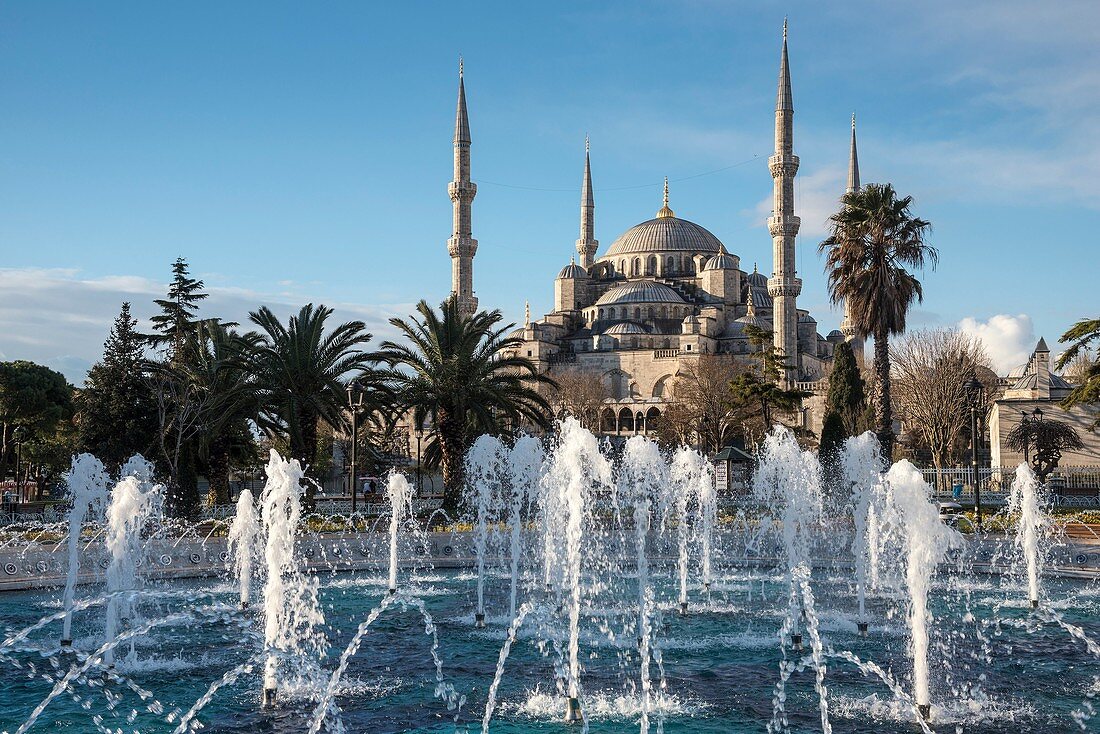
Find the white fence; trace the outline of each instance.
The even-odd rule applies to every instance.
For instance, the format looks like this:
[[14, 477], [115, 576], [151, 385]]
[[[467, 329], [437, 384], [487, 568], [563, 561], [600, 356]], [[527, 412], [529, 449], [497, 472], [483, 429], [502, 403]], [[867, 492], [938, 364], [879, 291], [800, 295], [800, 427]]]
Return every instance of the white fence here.
[[[925, 480], [931, 484], [940, 498], [954, 498], [973, 502], [975, 485], [980, 493], [983, 504], [999, 504], [1006, 501], [1016, 472], [1016, 467], [977, 468], [976, 483], [974, 472], [970, 467], [955, 467], [942, 469], [922, 469]], [[1081, 466], [1077, 467], [1062, 467], [1048, 476], [1047, 483], [1055, 505], [1081, 507], [1100, 507], [1100, 466]], [[961, 491], [957, 495], [953, 489], [961, 485]]]

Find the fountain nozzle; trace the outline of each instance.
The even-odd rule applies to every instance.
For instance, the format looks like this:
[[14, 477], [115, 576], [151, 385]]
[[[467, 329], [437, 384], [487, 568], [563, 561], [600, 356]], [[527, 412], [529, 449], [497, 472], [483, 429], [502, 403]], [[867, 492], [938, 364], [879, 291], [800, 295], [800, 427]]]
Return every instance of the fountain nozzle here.
[[680, 615], [686, 616], [688, 612], [688, 603], [685, 601], [680, 603]]
[[802, 636], [799, 632], [791, 635], [791, 643], [792, 649], [796, 651], [800, 651], [803, 649]]
[[1031, 598], [1030, 603], [1032, 609], [1037, 609], [1039, 606], [1039, 600], [1037, 599], [1032, 599]]
[[930, 721], [931, 708], [929, 704], [917, 704], [918, 712], [922, 720], [926, 722]]
[[241, 600], [240, 603], [240, 608], [241, 610], [245, 610], [249, 608], [250, 603], [246, 600]]
[[71, 648], [73, 641], [71, 638], [64, 638], [60, 640], [60, 646], [63, 648]]
[[579, 698], [575, 697], [569, 697], [567, 700], [565, 719], [565, 723], [575, 723], [583, 720], [583, 716], [580, 707]]
[[475, 627], [480, 628], [485, 628], [485, 614], [482, 612], [476, 612], [475, 615]]
[[396, 595], [396, 591], [397, 591], [395, 587], [391, 587], [388, 589], [388, 593], [391, 597], [392, 596]]
[[857, 629], [860, 636], [865, 637], [868, 635], [869, 623], [864, 621], [858, 621], [857, 624]]
[[276, 702], [276, 688], [269, 688], [265, 687], [263, 690], [262, 699], [262, 706], [265, 708], [270, 708], [274, 706]]

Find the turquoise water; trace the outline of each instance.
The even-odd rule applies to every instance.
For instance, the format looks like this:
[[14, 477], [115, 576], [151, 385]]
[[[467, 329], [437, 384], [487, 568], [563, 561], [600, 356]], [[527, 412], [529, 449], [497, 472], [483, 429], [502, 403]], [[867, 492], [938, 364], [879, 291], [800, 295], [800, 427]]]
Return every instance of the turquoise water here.
[[[1095, 584], [1065, 580], [1045, 580], [1050, 612], [1034, 616], [1024, 605], [1022, 588], [993, 577], [941, 578], [933, 598], [932, 677], [937, 732], [1080, 732], [1073, 715], [1097, 689], [1100, 662], [1049, 616], [1054, 612], [1095, 640], [1100, 639], [1100, 591]], [[402, 586], [421, 599], [436, 622], [445, 679], [467, 697], [457, 716], [434, 696], [436, 680], [423, 618], [413, 609], [390, 608], [379, 618], [349, 666], [337, 700], [348, 732], [477, 732], [506, 631], [507, 579], [497, 575], [488, 580], [488, 628], [475, 630], [472, 623], [476, 581], [470, 573], [423, 572]], [[763, 732], [771, 718], [781, 656], [777, 636], [786, 604], [786, 586], [781, 576], [743, 569], [720, 572], [706, 607], [693, 587], [691, 613], [683, 618], [672, 610], [676, 592], [669, 568], [656, 568], [654, 582], [661, 609], [654, 644], [662, 653], [665, 689], [650, 722], [653, 732], [661, 721], [666, 733]], [[209, 580], [149, 586], [177, 595], [141, 603], [135, 625], [181, 611], [196, 613], [187, 624], [157, 627], [136, 641], [134, 660], [123, 660], [113, 678], [94, 667], [49, 704], [32, 731], [172, 732], [180, 717], [217, 679], [258, 654], [260, 629], [256, 618], [236, 611], [233, 585]], [[633, 578], [621, 578], [603, 587], [582, 618], [583, 701], [594, 733], [639, 730]], [[563, 628], [552, 602], [544, 613], [534, 612], [507, 660], [491, 732], [558, 732], [564, 704], [555, 686]], [[875, 662], [908, 689], [904, 600], [871, 598], [872, 628], [866, 640], [856, 634], [853, 593], [843, 574], [818, 572], [813, 579], [824, 647]], [[55, 621], [0, 654], [0, 731], [15, 731], [46, 696], [72, 659], [57, 654], [60, 623]], [[890, 689], [848, 661], [829, 657], [825, 680], [833, 732], [919, 731], [907, 706], [893, 704]], [[254, 672], [223, 688], [197, 716], [206, 732], [304, 732], [314, 704], [303, 694], [284, 694], [273, 711], [258, 706], [259, 673]], [[322, 666], [330, 670], [360, 621], [382, 600], [386, 586], [377, 572], [321, 576], [321, 595], [331, 653]], [[0, 620], [6, 637], [61, 609], [59, 590], [0, 594]], [[787, 685], [786, 711], [791, 732], [822, 731], [813, 669], [794, 672]], [[73, 624], [77, 648], [88, 652], [100, 643], [102, 606], [78, 613]], [[1085, 731], [1100, 731], [1099, 716], [1081, 721]], [[101, 593], [89, 586], [81, 595]], [[655, 686], [662, 675], [653, 667]]]

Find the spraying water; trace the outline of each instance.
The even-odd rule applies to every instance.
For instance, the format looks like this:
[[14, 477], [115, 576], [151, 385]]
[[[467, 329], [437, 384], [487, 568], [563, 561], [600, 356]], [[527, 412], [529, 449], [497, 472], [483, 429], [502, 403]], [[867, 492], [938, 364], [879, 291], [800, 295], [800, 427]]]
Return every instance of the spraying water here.
[[611, 464], [600, 452], [598, 440], [571, 416], [560, 423], [555, 450], [547, 472], [543, 477], [544, 487], [548, 492], [557, 491], [560, 505], [548, 519], [550, 531], [564, 537], [561, 575], [563, 586], [568, 595], [569, 638], [567, 652], [567, 695], [566, 720], [576, 722], [585, 719], [580, 707], [580, 677], [579, 644], [581, 597], [582, 544], [589, 493], [597, 486], [609, 488], [611, 481]]
[[851, 548], [856, 575], [858, 610], [857, 626], [860, 634], [866, 635], [868, 627], [865, 600], [867, 586], [870, 579], [870, 566], [876, 544], [877, 523], [873, 522], [875, 500], [881, 492], [881, 479], [884, 468], [880, 444], [875, 435], [869, 431], [857, 436], [849, 437], [845, 443], [841, 459], [842, 473], [845, 486], [851, 487], [853, 516], [855, 530]]
[[228, 550], [232, 557], [233, 567], [238, 580], [240, 603], [242, 610], [250, 605], [250, 596], [253, 559], [262, 536], [262, 531], [251, 490], [246, 488], [241, 490], [236, 507], [236, 514], [228, 532]]
[[476, 503], [476, 520], [474, 536], [477, 562], [477, 606], [475, 614], [475, 625], [482, 628], [485, 624], [484, 585], [485, 557], [491, 508], [494, 504], [494, 497], [499, 495], [503, 476], [506, 457], [506, 449], [496, 437], [486, 434], [479, 437], [472, 446], [466, 458], [466, 473], [468, 484], [473, 487]]
[[517, 613], [517, 594], [520, 560], [522, 554], [521, 539], [522, 527], [521, 512], [524, 500], [530, 490], [537, 485], [539, 473], [545, 460], [545, 455], [541, 444], [535, 437], [523, 436], [517, 440], [510, 453], [508, 464], [511, 472], [510, 541], [511, 548], [510, 557], [510, 599], [509, 616], [514, 619]]
[[92, 455], [85, 453], [73, 458], [67, 481], [72, 499], [72, 506], [69, 513], [67, 542], [68, 562], [63, 604], [65, 610], [61, 643], [63, 647], [71, 646], [72, 642], [71, 625], [76, 582], [79, 574], [80, 556], [79, 551], [82, 528], [88, 512], [105, 501], [107, 496], [108, 476], [102, 463]]
[[1015, 543], [1023, 555], [1026, 563], [1029, 599], [1031, 606], [1036, 609], [1039, 605], [1042, 562], [1039, 545], [1041, 536], [1050, 522], [1040, 507], [1041, 487], [1035, 474], [1026, 463], [1021, 463], [1016, 470], [1009, 499], [1009, 514], [1019, 514]]
[[930, 489], [919, 470], [907, 461], [903, 460], [892, 466], [886, 476], [887, 495], [884, 513], [887, 520], [904, 534], [905, 581], [910, 597], [909, 611], [910, 649], [913, 666], [914, 699], [922, 719], [929, 720], [931, 711], [929, 673], [928, 596], [934, 574], [939, 563], [948, 549], [961, 543], [960, 535], [940, 521], [938, 509], [929, 499]]
[[[163, 498], [163, 487], [159, 485], [151, 486], [147, 480], [143, 481], [137, 476], [149, 476], [152, 472], [141, 475], [124, 476], [113, 488], [107, 512], [106, 546], [111, 558], [107, 571], [107, 589], [110, 597], [106, 610], [105, 640], [114, 640], [118, 635], [118, 626], [120, 614], [128, 618], [132, 611], [133, 593], [117, 593], [123, 591], [130, 592], [136, 588], [136, 562], [141, 546], [141, 532], [147, 520], [161, 509]], [[109, 667], [114, 664], [114, 647], [106, 649], [104, 660]]]
[[397, 588], [398, 554], [398, 539], [400, 527], [404, 520], [404, 514], [406, 507], [411, 501], [412, 488], [403, 474], [394, 471], [389, 474], [387, 485], [387, 493], [391, 508], [391, 512], [389, 532], [389, 563], [388, 590], [390, 595], [396, 594]]

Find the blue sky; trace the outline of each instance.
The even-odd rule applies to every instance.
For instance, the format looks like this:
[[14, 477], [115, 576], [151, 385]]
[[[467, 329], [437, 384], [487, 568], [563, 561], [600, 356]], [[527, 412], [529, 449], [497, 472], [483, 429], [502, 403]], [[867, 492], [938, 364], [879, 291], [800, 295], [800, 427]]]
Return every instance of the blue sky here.
[[600, 252], [621, 232], [658, 209], [662, 176], [670, 176], [672, 209], [712, 230], [744, 264], [769, 271], [771, 242], [763, 222], [770, 208], [773, 113], [782, 19], [789, 14], [796, 152], [802, 159], [795, 205], [803, 219], [798, 268], [806, 284], [799, 304], [812, 310], [826, 332], [840, 320], [829, 308], [816, 243], [844, 185], [850, 113], [858, 113], [862, 180], [890, 182], [915, 198], [915, 212], [933, 222], [941, 267], [925, 274], [926, 300], [913, 316], [915, 326], [958, 326], [982, 335], [999, 364], [1021, 361], [1040, 334], [1052, 342], [1075, 320], [1095, 313], [1097, 226], [1100, 222], [1100, 6], [1093, 3], [738, 3], [696, 2], [544, 3], [3, 3], [0, 20], [0, 358], [45, 361], [77, 380], [96, 357], [120, 301], [133, 300], [137, 316], [148, 317], [176, 256], [184, 255], [212, 290], [209, 311], [238, 320], [261, 302], [285, 312], [307, 301], [329, 303], [345, 318], [364, 318], [379, 337], [391, 333], [385, 319], [423, 298], [436, 303], [449, 291], [449, 198], [457, 58], [464, 55], [473, 140], [474, 212], [475, 286], [482, 305], [521, 321], [525, 299], [536, 315], [551, 309], [554, 276], [575, 250], [584, 135], [591, 134]]

